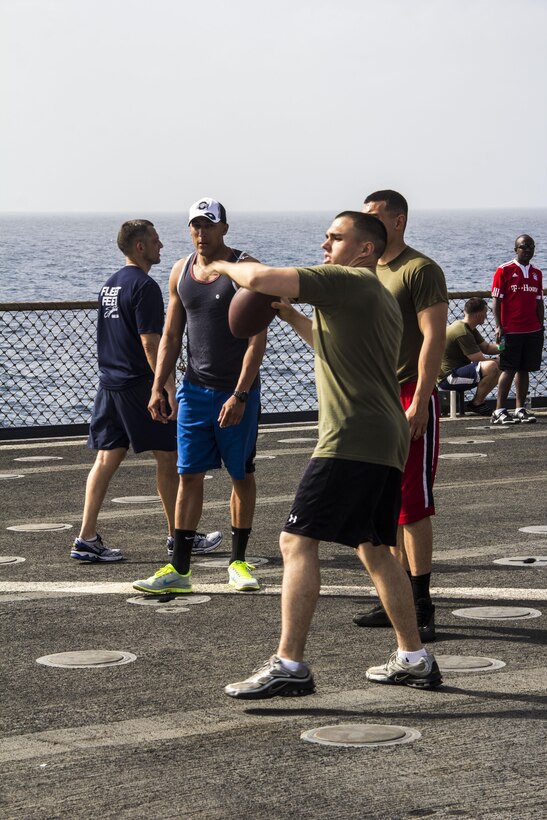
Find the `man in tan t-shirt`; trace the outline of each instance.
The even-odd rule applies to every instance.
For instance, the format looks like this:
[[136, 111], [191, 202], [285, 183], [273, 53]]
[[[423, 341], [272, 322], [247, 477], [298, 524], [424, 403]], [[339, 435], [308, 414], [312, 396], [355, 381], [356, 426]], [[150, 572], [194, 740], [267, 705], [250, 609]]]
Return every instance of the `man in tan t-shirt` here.
[[[243, 681], [225, 686], [225, 694], [240, 699], [259, 699], [282, 695], [306, 695], [316, 691], [311, 671], [304, 659], [304, 649], [320, 590], [318, 547], [321, 540], [337, 542], [354, 548], [373, 580], [396, 634], [398, 648], [384, 665], [367, 669], [366, 677], [375, 682], [430, 688], [441, 684], [441, 676], [434, 658], [421, 644], [414, 610], [411, 586], [404, 570], [387, 546], [395, 540], [400, 504], [400, 491], [409, 438], [408, 424], [400, 404], [396, 368], [402, 331], [401, 315], [395, 299], [382, 287], [372, 269], [385, 247], [386, 231], [379, 220], [359, 212], [344, 211], [335, 218], [323, 244], [326, 265], [309, 268], [272, 268], [256, 263], [214, 262], [205, 269], [231, 277], [238, 285], [264, 293], [286, 297], [284, 302], [274, 302], [283, 317], [314, 349], [319, 408], [319, 441], [301, 481], [279, 541], [284, 563], [281, 606], [282, 626], [277, 652]], [[313, 323], [287, 303], [287, 298], [315, 305]]]
[[[408, 246], [404, 239], [409, 207], [404, 197], [395, 191], [383, 190], [369, 195], [365, 200], [363, 211], [380, 219], [387, 229], [388, 242], [376, 270], [379, 279], [397, 299], [402, 312], [404, 329], [397, 375], [401, 386], [401, 403], [408, 420], [411, 444], [403, 479], [401, 511], [396, 553], [410, 575], [421, 637], [424, 642], [435, 640], [434, 606], [430, 594], [430, 580], [432, 565], [433, 533], [430, 517], [435, 514], [433, 488], [438, 456], [439, 426], [439, 407], [436, 382], [444, 349], [448, 304], [446, 282], [441, 268], [430, 258]], [[354, 623], [366, 627], [389, 626], [389, 618], [380, 606], [354, 616]]]

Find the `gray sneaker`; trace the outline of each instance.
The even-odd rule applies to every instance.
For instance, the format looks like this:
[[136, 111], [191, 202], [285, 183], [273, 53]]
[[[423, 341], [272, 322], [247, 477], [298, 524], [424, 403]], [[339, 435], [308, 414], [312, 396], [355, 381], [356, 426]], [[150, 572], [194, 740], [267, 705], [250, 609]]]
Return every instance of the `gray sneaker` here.
[[250, 677], [241, 682], [230, 684], [224, 688], [224, 692], [231, 697], [242, 699], [264, 699], [276, 696], [301, 696], [315, 693], [315, 686], [312, 674], [307, 664], [304, 664], [298, 672], [291, 672], [284, 667], [278, 657], [273, 654], [270, 659], [255, 669]]
[[190, 570], [186, 575], [180, 575], [170, 563], [158, 570], [153, 576], [143, 580], [138, 580], [133, 583], [133, 588], [146, 593], [157, 595], [161, 595], [167, 593], [192, 593], [191, 574]]
[[442, 677], [434, 656], [429, 652], [416, 663], [412, 664], [398, 658], [395, 651], [384, 665], [370, 668], [366, 671], [366, 678], [372, 682], [396, 685], [404, 685], [415, 688], [431, 688], [439, 686], [442, 682]]
[[113, 562], [123, 560], [123, 555], [119, 549], [110, 549], [103, 544], [101, 537], [97, 532], [96, 538], [90, 541], [77, 537], [74, 542], [70, 554], [70, 558], [91, 562]]
[[[192, 549], [192, 554], [205, 554], [214, 551], [220, 544], [222, 540], [222, 533], [219, 531], [215, 531], [207, 534], [196, 532]], [[172, 558], [174, 551], [174, 536], [167, 536], [167, 552], [168, 558]]]

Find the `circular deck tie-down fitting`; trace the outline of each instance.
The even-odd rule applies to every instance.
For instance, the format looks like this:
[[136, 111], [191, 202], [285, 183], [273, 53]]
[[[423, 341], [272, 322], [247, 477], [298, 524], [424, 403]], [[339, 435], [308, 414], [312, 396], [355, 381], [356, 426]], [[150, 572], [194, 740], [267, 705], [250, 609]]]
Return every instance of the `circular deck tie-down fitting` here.
[[0, 565], [12, 565], [20, 563], [25, 562], [26, 559], [24, 557], [12, 556], [0, 555]]
[[458, 617], [483, 620], [501, 620], [505, 621], [530, 619], [540, 617], [542, 613], [538, 610], [525, 607], [497, 606], [481, 607], [464, 608], [452, 611], [452, 614]]
[[543, 567], [547, 566], [547, 556], [519, 556], [495, 559], [492, 563], [499, 565], [517, 567]]
[[126, 599], [127, 603], [144, 606], [165, 608], [177, 609], [185, 607], [189, 605], [196, 605], [209, 602], [211, 600], [210, 596], [204, 595], [196, 595], [185, 593], [169, 593], [162, 595], [155, 595], [143, 593], [142, 595], [137, 595], [130, 598]]
[[543, 534], [547, 535], [547, 525], [539, 525], [535, 526], [528, 526], [519, 528], [520, 533], [521, 532], [533, 534]]
[[73, 525], [64, 523], [41, 523], [33, 524], [26, 524], [10, 526], [5, 529], [16, 532], [37, 532], [60, 531], [71, 529]]
[[123, 651], [95, 650], [87, 650], [83, 651], [72, 651], [64, 652], [43, 656], [37, 659], [36, 662], [45, 666], [76, 669], [77, 668], [103, 668], [122, 665], [135, 661], [137, 656], [131, 653]]
[[464, 452], [462, 453], [452, 453], [442, 454], [438, 457], [441, 459], [454, 460], [473, 459], [484, 458], [488, 455], [484, 453], [472, 452]]
[[29, 456], [17, 457], [12, 460], [19, 462], [36, 462], [58, 460], [63, 460], [63, 457], [59, 456], [45, 455], [39, 455], [35, 456]]
[[420, 732], [411, 728], [395, 725], [371, 724], [359, 724], [342, 724], [325, 726], [303, 732], [299, 737], [304, 741], [326, 745], [350, 748], [359, 748], [391, 746], [412, 742], [421, 738]]
[[495, 659], [485, 657], [475, 656], [445, 655], [434, 655], [440, 670], [444, 673], [478, 673], [498, 670], [506, 666], [505, 662]]
[[[230, 558], [224, 557], [216, 557], [208, 560], [192, 561], [193, 565], [202, 567], [221, 568], [228, 569], [230, 562]], [[255, 567], [261, 566], [270, 562], [267, 558], [259, 557], [246, 557], [245, 559], [246, 563]]]

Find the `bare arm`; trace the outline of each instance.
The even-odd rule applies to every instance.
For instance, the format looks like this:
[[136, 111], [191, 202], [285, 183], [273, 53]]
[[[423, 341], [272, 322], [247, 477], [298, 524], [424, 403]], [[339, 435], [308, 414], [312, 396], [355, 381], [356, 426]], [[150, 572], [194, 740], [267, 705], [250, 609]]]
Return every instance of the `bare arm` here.
[[[266, 346], [267, 330], [249, 338], [247, 349], [244, 356], [239, 377], [235, 389], [240, 392], [248, 392], [252, 385], [257, 375], [261, 365]], [[227, 400], [221, 408], [218, 419], [221, 428], [226, 427], [240, 423], [245, 411], [245, 404], [232, 395]]]
[[236, 263], [230, 263], [223, 260], [211, 262], [205, 269], [205, 273], [209, 275], [216, 273], [228, 276], [239, 285], [248, 289], [271, 295], [296, 299], [299, 295], [299, 278], [297, 269], [293, 267], [285, 268], [273, 268], [260, 263], [247, 261]]
[[495, 321], [496, 329], [496, 339], [497, 343], [499, 343], [503, 334], [503, 328], [501, 322], [501, 310], [502, 300], [496, 297], [493, 297], [492, 304], [492, 310]]
[[536, 312], [539, 323], [543, 326], [544, 322], [544, 302], [543, 298], [537, 300], [536, 305]]
[[[499, 351], [498, 350], [497, 345], [484, 341], [479, 346], [482, 354], [497, 355]], [[486, 357], [483, 355], [481, 359], [473, 359], [469, 357], [471, 361], [483, 360]]]
[[313, 348], [312, 320], [296, 309], [292, 306], [288, 299], [284, 298], [281, 301], [272, 301], [272, 306], [278, 310], [279, 318], [288, 323], [301, 337], [309, 346]]
[[409, 422], [411, 438], [417, 439], [424, 435], [427, 427], [429, 411], [429, 401], [437, 380], [445, 345], [448, 305], [444, 302], [439, 302], [421, 311], [417, 315], [418, 323], [423, 337], [423, 341], [418, 362], [418, 380], [413, 400], [406, 413]]
[[[167, 315], [163, 333], [158, 348], [154, 382], [149, 406], [149, 410], [154, 420], [166, 422], [175, 418], [177, 413], [177, 405], [175, 397], [175, 384], [173, 374], [182, 343], [182, 337], [186, 321], [186, 315], [177, 291], [177, 284], [185, 260], [179, 260], [173, 267], [170, 275], [169, 286], [169, 301]], [[170, 409], [168, 413], [163, 392], [164, 388], [168, 394]]]

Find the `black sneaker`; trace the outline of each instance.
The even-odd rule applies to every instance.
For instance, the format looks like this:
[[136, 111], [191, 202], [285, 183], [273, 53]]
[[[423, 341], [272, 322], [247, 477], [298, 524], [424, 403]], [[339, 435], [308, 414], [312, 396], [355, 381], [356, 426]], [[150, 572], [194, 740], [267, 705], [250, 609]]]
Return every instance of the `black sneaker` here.
[[491, 414], [490, 410], [487, 404], [483, 402], [479, 404], [474, 404], [471, 400], [465, 404], [465, 411], [474, 414], [481, 416], [490, 416]]
[[435, 641], [435, 608], [430, 599], [419, 599], [415, 604], [418, 627], [421, 640], [424, 643]]
[[270, 659], [255, 669], [250, 677], [243, 681], [227, 685], [223, 691], [231, 697], [242, 699], [265, 699], [277, 696], [301, 696], [313, 694], [315, 690], [314, 680], [308, 665], [304, 664], [299, 672], [291, 672], [284, 667], [278, 657], [273, 655]]
[[380, 603], [363, 613], [359, 613], [354, 616], [353, 621], [356, 625], [363, 627], [391, 627], [391, 623], [381, 603]]
[[442, 677], [434, 656], [429, 652], [416, 663], [412, 664], [398, 658], [395, 651], [384, 665], [370, 668], [365, 672], [368, 681], [394, 685], [403, 685], [415, 688], [429, 689], [439, 686], [442, 682]]

